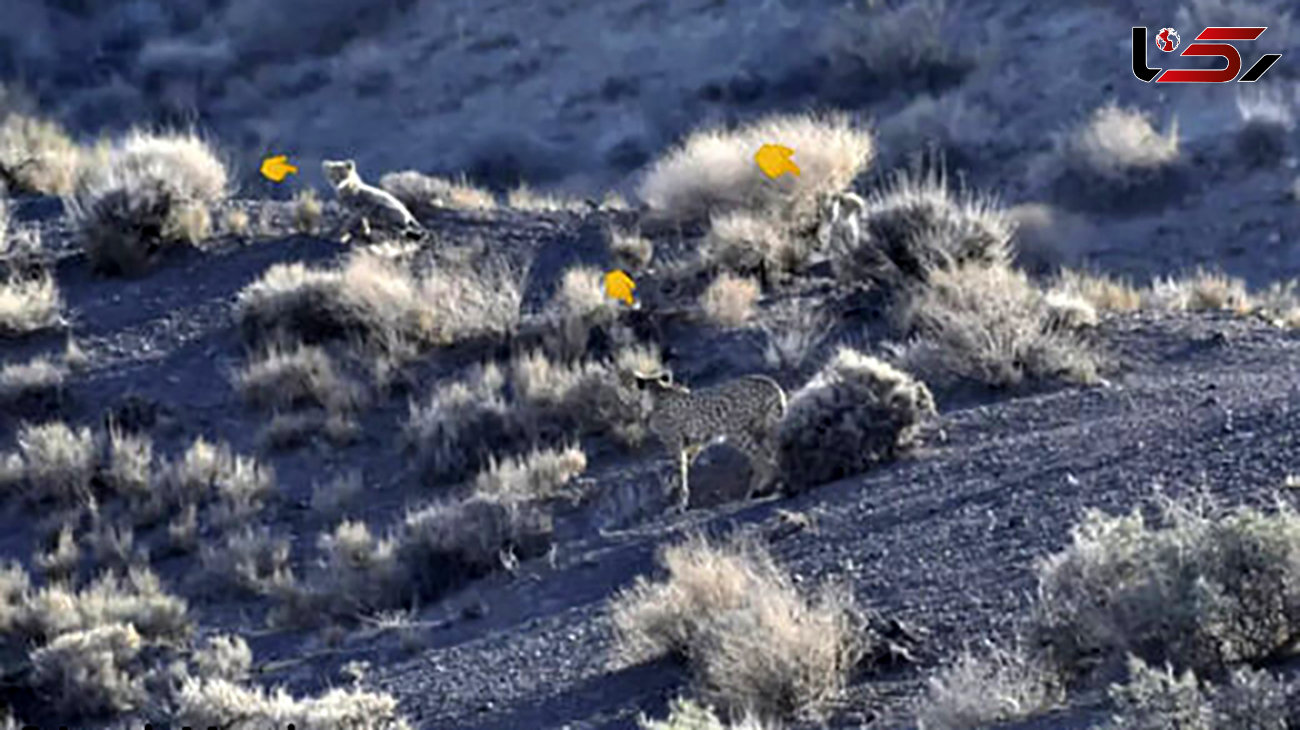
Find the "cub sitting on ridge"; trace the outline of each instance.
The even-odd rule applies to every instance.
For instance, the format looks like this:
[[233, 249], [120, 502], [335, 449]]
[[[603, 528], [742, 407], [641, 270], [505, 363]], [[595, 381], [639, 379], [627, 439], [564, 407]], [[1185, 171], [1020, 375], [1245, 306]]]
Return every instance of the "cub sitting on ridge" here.
[[372, 225], [399, 231], [404, 238], [417, 241], [425, 237], [426, 231], [404, 205], [393, 195], [379, 188], [367, 184], [360, 179], [354, 160], [331, 161], [326, 159], [322, 164], [322, 170], [325, 177], [333, 186], [346, 218], [342, 228], [343, 234], [340, 240], [345, 244], [351, 239], [353, 232], [359, 225], [363, 238], [370, 239]]

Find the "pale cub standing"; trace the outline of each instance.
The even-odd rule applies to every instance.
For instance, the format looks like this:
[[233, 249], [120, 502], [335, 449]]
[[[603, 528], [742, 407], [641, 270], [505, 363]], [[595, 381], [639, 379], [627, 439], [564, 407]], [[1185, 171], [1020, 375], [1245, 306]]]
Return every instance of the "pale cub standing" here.
[[404, 205], [390, 193], [361, 181], [354, 160], [333, 161], [327, 160], [322, 162], [322, 171], [327, 180], [333, 185], [338, 200], [346, 216], [341, 240], [345, 243], [351, 239], [354, 230], [359, 226], [363, 237], [369, 239], [372, 225], [396, 230], [409, 239], [419, 239], [425, 236], [425, 230]]
[[754, 477], [750, 487], [750, 496], [769, 485], [777, 473], [775, 429], [786, 408], [786, 396], [779, 384], [765, 376], [749, 375], [694, 392], [685, 386], [674, 382], [669, 372], [653, 374], [634, 373], [638, 385], [650, 391], [653, 402], [648, 426], [677, 462], [677, 478], [674, 488], [675, 508], [685, 510], [689, 501], [688, 471], [695, 458], [709, 445], [724, 442], [745, 454], [751, 462]]

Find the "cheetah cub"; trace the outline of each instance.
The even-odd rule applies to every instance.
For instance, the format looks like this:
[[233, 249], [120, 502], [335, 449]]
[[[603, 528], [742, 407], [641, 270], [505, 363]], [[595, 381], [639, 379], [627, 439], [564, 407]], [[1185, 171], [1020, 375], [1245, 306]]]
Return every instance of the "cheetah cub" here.
[[775, 427], [786, 410], [786, 396], [779, 384], [765, 376], [749, 375], [694, 392], [685, 386], [674, 382], [670, 372], [652, 374], [633, 373], [637, 385], [651, 394], [652, 404], [648, 427], [676, 461], [678, 473], [671, 493], [676, 511], [685, 511], [689, 502], [688, 472], [696, 457], [710, 445], [724, 442], [744, 453], [752, 464], [754, 477], [750, 485], [750, 497], [767, 487], [777, 474]]
[[390, 193], [361, 181], [354, 160], [332, 161], [322, 161], [322, 170], [325, 177], [333, 186], [338, 200], [346, 216], [341, 241], [347, 243], [352, 237], [353, 231], [359, 227], [364, 238], [370, 239], [372, 224], [398, 230], [406, 239], [419, 240], [425, 236], [425, 230], [402, 203]]
[[850, 252], [856, 248], [862, 236], [861, 225], [861, 218], [867, 206], [866, 201], [860, 196], [852, 192], [841, 192], [827, 197], [822, 203], [817, 238], [824, 250], [833, 255]]

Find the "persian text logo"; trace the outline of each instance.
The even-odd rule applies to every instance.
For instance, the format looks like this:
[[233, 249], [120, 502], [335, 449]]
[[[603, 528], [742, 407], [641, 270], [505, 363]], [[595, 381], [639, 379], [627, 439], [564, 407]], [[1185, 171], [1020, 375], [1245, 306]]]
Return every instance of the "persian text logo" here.
[[[1135, 76], [1142, 82], [1193, 83], [1257, 82], [1282, 56], [1278, 53], [1263, 54], [1241, 77], [1242, 60], [1239, 50], [1231, 43], [1210, 41], [1255, 41], [1268, 27], [1206, 27], [1178, 56], [1202, 56], [1223, 58], [1228, 64], [1220, 69], [1165, 69], [1148, 67], [1147, 50], [1148, 29], [1144, 26], [1134, 26], [1132, 30], [1132, 69]], [[1174, 28], [1162, 28], [1156, 35], [1156, 45], [1161, 51], [1170, 52], [1177, 49], [1181, 39]]]

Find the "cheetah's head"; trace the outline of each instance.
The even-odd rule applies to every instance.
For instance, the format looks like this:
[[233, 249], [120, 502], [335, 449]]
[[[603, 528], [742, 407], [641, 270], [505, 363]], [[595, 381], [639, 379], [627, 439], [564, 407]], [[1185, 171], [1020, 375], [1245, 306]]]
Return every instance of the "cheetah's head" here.
[[689, 392], [689, 388], [674, 381], [671, 372], [665, 370], [655, 373], [646, 373], [634, 371], [632, 376], [638, 388], [659, 392], [666, 391], [675, 391], [683, 393]]
[[326, 160], [322, 162], [322, 171], [326, 179], [333, 185], [337, 186], [357, 174], [355, 161], [351, 160], [346, 160], [336, 161]]

